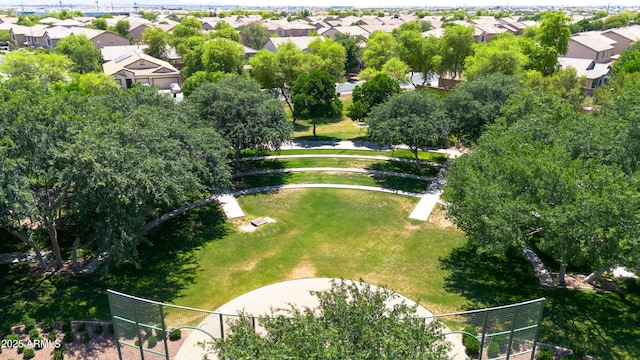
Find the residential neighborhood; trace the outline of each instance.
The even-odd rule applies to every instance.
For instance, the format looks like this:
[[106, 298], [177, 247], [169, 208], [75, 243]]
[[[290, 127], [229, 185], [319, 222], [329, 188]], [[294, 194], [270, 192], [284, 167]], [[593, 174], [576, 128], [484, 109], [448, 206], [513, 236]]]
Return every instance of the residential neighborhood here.
[[374, 7], [266, 6], [102, 4], [23, 5], [0, 8], [0, 360], [261, 359], [316, 359], [579, 360], [640, 358], [640, 47], [640, 9], [636, 6], [462, 6]]

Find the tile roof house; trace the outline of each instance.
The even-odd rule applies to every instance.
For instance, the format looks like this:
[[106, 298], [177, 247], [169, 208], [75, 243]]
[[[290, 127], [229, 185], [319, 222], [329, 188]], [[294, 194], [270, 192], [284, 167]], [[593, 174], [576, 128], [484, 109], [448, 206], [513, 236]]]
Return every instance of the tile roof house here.
[[167, 62], [147, 55], [141, 49], [136, 49], [125, 53], [114, 59], [103, 64], [103, 69], [106, 74], [113, 77], [120, 86], [125, 89], [130, 87], [135, 83], [147, 84], [162, 89], [168, 89], [171, 83], [182, 83], [182, 77], [181, 72]]
[[295, 37], [308, 36], [309, 32], [317, 30], [316, 27], [305, 22], [297, 21], [288, 22], [280, 23], [276, 30], [277, 34], [281, 37]]
[[40, 31], [48, 27], [48, 25], [39, 24], [29, 27], [28, 26], [16, 25], [12, 26], [10, 30], [10, 37], [11, 35], [10, 41], [12, 45], [19, 46], [27, 46], [28, 44], [27, 40], [27, 36]]
[[319, 38], [318, 36], [306, 36], [304, 37], [299, 37], [277, 38], [269, 38], [262, 48], [272, 52], [275, 52], [278, 46], [288, 41], [292, 42], [300, 49], [304, 52], [306, 52], [310, 43], [315, 40]]
[[61, 39], [73, 34], [78, 35], [84, 35], [98, 48], [105, 46], [130, 45], [130, 41], [128, 39], [108, 31], [81, 27], [70, 27], [72, 28], [53, 26], [55, 27], [48, 27], [34, 33], [26, 35], [28, 46], [38, 48], [36, 47], [41, 47], [49, 49], [54, 49], [59, 41]]
[[632, 26], [607, 30], [602, 32], [601, 35], [609, 38], [615, 41], [614, 48], [612, 54], [615, 55], [619, 55], [630, 46], [634, 43], [640, 40], [640, 26], [636, 25]]
[[569, 40], [569, 49], [565, 56], [571, 58], [580, 58], [593, 60], [597, 63], [608, 63], [611, 59], [616, 41], [602, 35], [598, 32], [585, 32], [574, 34]]

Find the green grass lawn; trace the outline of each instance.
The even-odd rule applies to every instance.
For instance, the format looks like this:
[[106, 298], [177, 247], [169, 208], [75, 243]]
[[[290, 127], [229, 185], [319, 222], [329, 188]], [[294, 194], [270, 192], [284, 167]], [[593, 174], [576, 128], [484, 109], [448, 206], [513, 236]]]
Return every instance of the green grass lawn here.
[[[313, 155], [318, 154], [329, 155], [333, 154], [346, 155], [375, 156], [380, 156], [398, 158], [402, 158], [411, 160], [415, 159], [414, 155], [407, 149], [384, 150], [360, 150], [338, 149], [299, 149], [291, 150], [283, 149], [278, 152], [272, 151], [264, 153], [259, 153], [253, 150], [246, 150], [242, 152], [241, 156], [245, 158], [248, 157], [254, 157], [268, 155]], [[445, 155], [439, 153], [424, 151], [418, 151], [419, 160], [430, 161], [438, 163], [444, 163], [447, 159]]]

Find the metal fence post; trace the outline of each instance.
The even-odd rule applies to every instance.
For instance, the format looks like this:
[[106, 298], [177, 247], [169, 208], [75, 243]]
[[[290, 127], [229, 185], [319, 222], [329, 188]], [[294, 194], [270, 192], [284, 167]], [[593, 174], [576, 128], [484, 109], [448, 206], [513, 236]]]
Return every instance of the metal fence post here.
[[485, 310], [484, 313], [484, 318], [483, 322], [482, 335], [480, 344], [479, 351], [478, 359], [482, 359], [484, 343], [485, 343], [485, 338], [487, 325], [488, 315], [488, 311]]
[[[116, 338], [116, 342], [118, 355], [119, 360], [123, 360], [120, 345], [120, 340], [118, 328], [116, 324], [114, 312], [110, 310], [111, 314], [111, 319], [115, 337]], [[108, 296], [108, 300], [110, 309], [114, 309], [113, 301], [112, 297], [116, 295], [112, 294], [110, 290], [107, 291]]]
[[540, 329], [540, 325], [542, 321], [543, 317], [543, 313], [546, 300], [545, 298], [542, 298], [542, 300], [540, 303], [539, 315], [538, 320], [538, 326], [536, 327], [536, 331], [533, 343], [531, 356], [530, 360], [534, 360], [535, 353]]
[[163, 308], [163, 304], [159, 304], [160, 313], [161, 321], [161, 326], [163, 333], [163, 341], [165, 352], [165, 356], [166, 360], [170, 360], [168, 347], [167, 340], [168, 335], [166, 331], [166, 327]]
[[510, 359], [511, 352], [513, 341], [513, 337], [515, 329], [516, 324], [517, 312], [515, 308], [512, 309], [513, 314], [512, 321], [511, 329], [509, 339], [507, 352], [506, 356], [506, 360]]

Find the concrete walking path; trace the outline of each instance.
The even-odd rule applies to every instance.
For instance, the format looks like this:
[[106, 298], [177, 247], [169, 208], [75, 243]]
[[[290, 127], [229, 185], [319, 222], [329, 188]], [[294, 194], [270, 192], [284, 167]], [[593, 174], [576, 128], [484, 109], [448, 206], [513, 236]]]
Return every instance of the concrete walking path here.
[[442, 192], [441, 188], [445, 183], [444, 175], [445, 171], [443, 168], [439, 173], [435, 180], [431, 184], [414, 209], [410, 215], [409, 218], [417, 220], [426, 221], [429, 217], [436, 205], [440, 200], [440, 196]]
[[[329, 289], [333, 280], [339, 283], [340, 279], [322, 278], [307, 278], [280, 282], [259, 288], [244, 294], [217, 308], [214, 313], [206, 319], [197, 327], [207, 328], [217, 321], [218, 314], [237, 314], [241, 312], [255, 316], [269, 314], [272, 308], [278, 313], [285, 314], [277, 309], [290, 309], [292, 304], [299, 309], [309, 308], [313, 309], [319, 306], [318, 298], [312, 293]], [[187, 338], [174, 359], [183, 360], [200, 359], [206, 354], [212, 359], [217, 359], [216, 354], [207, 354], [197, 343], [212, 340], [202, 332], [194, 331]], [[451, 335], [446, 337], [453, 347], [448, 355], [450, 359], [465, 359], [463, 346], [458, 336]], [[388, 307], [404, 302], [411, 306], [416, 305], [414, 301], [399, 295], [386, 303]], [[433, 318], [434, 314], [418, 304], [417, 309], [417, 316], [427, 318]], [[364, 283], [359, 283], [363, 286], [370, 286], [374, 291], [376, 286]]]
[[218, 201], [221, 207], [228, 219], [231, 219], [245, 216], [245, 215], [239, 204], [233, 194], [227, 194], [222, 194], [217, 196]]

